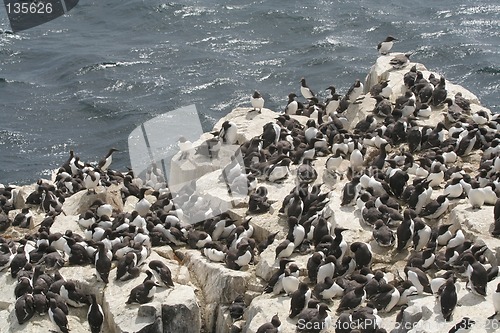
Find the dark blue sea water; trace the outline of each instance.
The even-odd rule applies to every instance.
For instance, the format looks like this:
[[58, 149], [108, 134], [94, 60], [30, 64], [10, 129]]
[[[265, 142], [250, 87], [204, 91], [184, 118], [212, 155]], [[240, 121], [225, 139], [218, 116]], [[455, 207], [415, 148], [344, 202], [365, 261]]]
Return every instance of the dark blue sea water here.
[[[313, 90], [320, 91], [333, 84], [343, 93], [358, 78], [363, 79], [377, 56], [376, 44], [390, 34], [401, 40], [394, 46], [393, 51], [414, 51], [413, 60], [424, 63], [429, 69], [443, 74], [450, 80], [467, 88], [477, 95], [484, 105], [498, 113], [500, 106], [500, 4], [490, 0], [400, 1], [368, 1], [364, 0], [330, 1], [305, 0], [299, 1], [272, 0], [252, 1], [183, 1], [167, 2], [155, 0], [132, 1], [116, 0], [94, 1], [82, 0], [69, 14], [41, 26], [12, 35], [0, 34], [0, 182], [21, 184], [34, 181], [62, 163], [72, 148], [85, 161], [98, 161], [111, 146], [120, 149], [113, 163], [114, 168], [124, 169], [130, 163], [127, 150], [127, 135], [143, 122], [172, 109], [195, 103], [202, 114], [206, 130], [235, 106], [248, 106], [250, 94], [256, 89], [262, 92], [269, 108], [282, 111], [288, 93], [299, 90], [299, 79], [304, 76]], [[0, 29], [10, 29], [3, 5], [0, 9]], [[107, 62], [115, 62], [117, 66], [102, 66]]]

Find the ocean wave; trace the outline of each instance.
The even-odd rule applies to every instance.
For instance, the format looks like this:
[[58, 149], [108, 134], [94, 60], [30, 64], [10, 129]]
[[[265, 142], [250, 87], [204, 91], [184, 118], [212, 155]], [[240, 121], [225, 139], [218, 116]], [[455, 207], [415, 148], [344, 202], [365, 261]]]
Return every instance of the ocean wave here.
[[193, 93], [196, 92], [213, 88], [225, 85], [236, 82], [234, 79], [230, 78], [217, 78], [208, 82], [194, 86], [184, 87], [180, 89], [182, 94], [184, 94], [188, 95]]
[[29, 143], [29, 141], [25, 135], [21, 132], [17, 131], [13, 131], [5, 129], [0, 129], [0, 145], [10, 145], [19, 147], [20, 146], [25, 145]]
[[481, 68], [476, 71], [478, 73], [484, 73], [489, 74], [496, 75], [500, 74], [500, 68], [498, 67], [486, 66]]
[[94, 64], [86, 66], [78, 70], [77, 75], [82, 75], [92, 71], [102, 70], [110, 68], [120, 67], [125, 66], [123, 67], [132, 66], [138, 64], [147, 64], [150, 62], [143, 60], [140, 60], [136, 61], [111, 61]]

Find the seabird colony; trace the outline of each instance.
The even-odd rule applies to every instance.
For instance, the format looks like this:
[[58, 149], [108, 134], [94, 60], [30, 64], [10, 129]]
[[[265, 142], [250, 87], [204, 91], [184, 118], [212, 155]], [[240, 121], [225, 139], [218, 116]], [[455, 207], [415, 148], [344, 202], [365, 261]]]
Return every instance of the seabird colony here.
[[[104, 284], [112, 283], [109, 274], [112, 266], [117, 265], [115, 280], [135, 280], [126, 304], [152, 302], [157, 288], [175, 288], [169, 268], [159, 260], [147, 261], [152, 247], [166, 245], [199, 249], [207, 259], [234, 270], [246, 270], [257, 263], [261, 254], [274, 243], [275, 270], [270, 279], [262, 283], [262, 293], [285, 294], [291, 299], [288, 319], [269, 312], [269, 322], [261, 325], [256, 332], [278, 332], [284, 321], [292, 321], [300, 332], [386, 332], [394, 327], [383, 327], [378, 313], [393, 313], [400, 321], [411, 297], [435, 297], [444, 322], [449, 322], [450, 333], [475, 324], [471, 318], [454, 318], [458, 281], [466, 282], [468, 292], [484, 297], [488, 283], [495, 283], [499, 268], [487, 259], [488, 248], [469, 239], [460, 228], [444, 222], [455, 202], [466, 198], [474, 211], [485, 205], [494, 205], [492, 236], [500, 235], [500, 185], [500, 142], [498, 117], [485, 112], [471, 113], [470, 102], [459, 94], [450, 97], [445, 78], [425, 77], [415, 66], [409, 67], [409, 53], [391, 58], [390, 63], [396, 69], [407, 68], [403, 78], [404, 93], [392, 100], [393, 91], [387, 80], [382, 80], [369, 90], [376, 103], [372, 113], [352, 125], [345, 113], [363, 102], [363, 84], [357, 79], [344, 95], [339, 95], [334, 85], [328, 86], [329, 96], [323, 101], [308, 86], [305, 78], [301, 78], [297, 93], [290, 93], [283, 112], [276, 113], [274, 120], [263, 126], [261, 134], [241, 143], [238, 125], [229, 119], [223, 122], [221, 129], [196, 147], [184, 138], [179, 139], [180, 161], [198, 155], [216, 159], [223, 145], [237, 145], [243, 164], [234, 158], [221, 171], [220, 182], [225, 182], [230, 190], [249, 198], [247, 215], [240, 222], [227, 212], [210, 206], [197, 191], [195, 181], [189, 183], [177, 194], [170, 191], [161, 170], [153, 163], [146, 173], [146, 179], [138, 178], [131, 169], [125, 173], [110, 169], [114, 148], [97, 164], [83, 162], [72, 150], [52, 182], [40, 180], [26, 200], [24, 208], [12, 220], [7, 213], [15, 208], [20, 196], [16, 186], [2, 186], [0, 190], [0, 230], [5, 233], [12, 227], [30, 229], [33, 212], [45, 213], [43, 221], [18, 239], [0, 237], [0, 270], [18, 281], [14, 292], [15, 314], [20, 325], [28, 321], [36, 314], [47, 316], [62, 333], [70, 331], [66, 316], [73, 307], [87, 307], [90, 332], [100, 332], [105, 316], [94, 294], [86, 293], [58, 272], [64, 265], [90, 265], [95, 267], [96, 280]], [[123, 203], [130, 195], [138, 198], [132, 213], [124, 213], [102, 200], [95, 199], [77, 221], [82, 232], [52, 233], [51, 228], [66, 199], [81, 190], [91, 197], [112, 184], [119, 184]], [[277, 224], [285, 224], [287, 232], [276, 232], [263, 239], [255, 239], [252, 217], [273, 212], [273, 202], [267, 198], [274, 184], [293, 178], [296, 184], [279, 205]], [[400, 276], [388, 275], [392, 268], [375, 267], [372, 246], [378, 246], [406, 261]], [[340, 197], [338, 209], [352, 210], [353, 220], [348, 229], [335, 225], [332, 211], [326, 207], [333, 196]], [[368, 227], [374, 233], [371, 242], [347, 241], [344, 232]], [[478, 170], [471, 174], [461, 169], [461, 161], [476, 152], [481, 155]], [[244, 316], [246, 305], [241, 294], [228, 308], [233, 321]], [[263, 96], [256, 90], [251, 97], [250, 117], [261, 115], [264, 105]], [[377, 47], [381, 54], [388, 54], [395, 38], [389, 37]], [[423, 125], [434, 112], [442, 112], [442, 119], [435, 126]], [[500, 283], [494, 296], [494, 319], [500, 309]], [[306, 265], [300, 267], [294, 258], [306, 255]], [[344, 184], [338, 191], [331, 191], [335, 183]], [[196, 215], [197, 224], [185, 223]], [[147, 272], [147, 278], [139, 278], [141, 272]], [[353, 216], [358, 216], [363, 225], [357, 223]]]

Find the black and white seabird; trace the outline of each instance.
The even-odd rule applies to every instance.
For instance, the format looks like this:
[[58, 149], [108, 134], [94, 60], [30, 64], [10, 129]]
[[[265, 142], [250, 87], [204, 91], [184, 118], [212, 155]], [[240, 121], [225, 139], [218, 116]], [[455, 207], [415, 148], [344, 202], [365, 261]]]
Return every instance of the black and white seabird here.
[[392, 113], [392, 105], [390, 101], [386, 98], [381, 95], [378, 95], [373, 97], [376, 101], [376, 103], [374, 108], [372, 112], [379, 117], [384, 117], [384, 118], [388, 116]]
[[370, 299], [376, 309], [385, 312], [390, 312], [397, 304], [399, 300], [400, 296], [398, 289], [391, 285], [387, 283], [381, 283], [378, 288], [375, 294]]
[[293, 241], [295, 248], [299, 247], [305, 239], [306, 235], [304, 226], [299, 223], [299, 219], [298, 218], [294, 216], [290, 216], [288, 219], [289, 233], [288, 231], [287, 239], [289, 239]]
[[362, 82], [358, 79], [357, 78], [346, 94], [344, 98], [346, 98], [350, 103], [354, 103], [355, 104], [359, 102], [360, 97], [363, 93], [363, 89], [364, 87]]
[[27, 255], [25, 251], [25, 246], [18, 246], [16, 255], [14, 255], [10, 261], [10, 266], [9, 264], [11, 276], [12, 278], [16, 278], [18, 274], [29, 261], [29, 254]]
[[111, 261], [107, 255], [107, 251], [103, 242], [97, 242], [96, 244], [98, 248], [97, 252], [95, 254], [95, 258], [94, 263], [98, 279], [102, 281], [107, 284], [109, 281], [108, 276], [109, 278], [109, 273], [111, 269]]
[[222, 244], [215, 242], [212, 241], [205, 244], [203, 251], [204, 255], [211, 261], [216, 262], [223, 262], [225, 261], [227, 248], [225, 248]]
[[325, 259], [323, 263], [318, 267], [317, 276], [317, 283], [323, 283], [327, 277], [333, 278], [335, 274], [336, 263], [337, 259], [332, 255], [328, 255]]
[[390, 60], [389, 64], [393, 66], [394, 69], [401, 69], [405, 67], [410, 63], [410, 59], [411, 53], [407, 53], [405, 54], [398, 54]]
[[314, 182], [317, 178], [318, 174], [314, 167], [313, 168], [312, 163], [313, 159], [305, 158], [303, 160], [303, 164], [298, 167], [297, 170], [297, 179], [299, 183], [300, 184], [304, 183], [306, 184], [310, 184]]
[[77, 290], [76, 285], [73, 281], [66, 281], [61, 285], [60, 289], [59, 294], [63, 297], [67, 304], [73, 307], [82, 307], [88, 304], [87, 295]]
[[165, 265], [162, 261], [158, 260], [151, 260], [148, 265], [150, 269], [151, 269], [157, 280], [159, 282], [165, 286], [168, 287], [173, 287], [174, 285], [172, 278], [171, 272], [167, 265]]
[[283, 241], [277, 246], [277, 247], [275, 251], [275, 258], [277, 259], [282, 258], [286, 258], [290, 257], [293, 252], [295, 248], [295, 246], [293, 242], [287, 239]]
[[273, 293], [278, 294], [280, 293], [282, 289], [281, 280], [284, 275], [285, 270], [288, 263], [292, 262], [294, 261], [289, 259], [285, 258], [279, 261], [279, 269], [273, 274], [269, 280], [267, 285], [264, 289], [264, 292], [268, 293], [275, 292]]
[[128, 252], [118, 260], [117, 268], [116, 273], [116, 280], [125, 281], [139, 276], [140, 272], [139, 268], [137, 266], [137, 254], [133, 251]]
[[47, 297], [44, 293], [37, 293], [33, 295], [35, 311], [41, 316], [43, 316], [48, 313], [49, 305], [49, 301]]
[[455, 308], [457, 304], [457, 293], [455, 285], [455, 277], [451, 277], [446, 280], [444, 285], [440, 289], [440, 301], [441, 311], [445, 321], [451, 321], [452, 315]]
[[328, 277], [323, 282], [316, 284], [313, 290], [313, 294], [317, 299], [322, 300], [330, 300], [335, 297], [342, 296], [345, 290], [337, 284], [332, 278]]
[[276, 123], [272, 122], [267, 122], [263, 127], [263, 132], [261, 136], [262, 142], [262, 148], [267, 148], [272, 144], [273, 144], [277, 145], [279, 140], [280, 140], [281, 131], [281, 127]]
[[425, 222], [425, 221], [418, 217], [412, 217], [413, 224], [413, 234], [412, 238], [413, 242], [413, 246], [416, 251], [421, 251], [425, 247], [426, 247], [431, 239], [432, 234], [432, 230]]
[[325, 167], [329, 174], [336, 176], [344, 158], [344, 154], [339, 150], [337, 150], [335, 154], [330, 156], [327, 160], [325, 164]]
[[301, 282], [298, 288], [291, 296], [290, 311], [289, 318], [293, 319], [306, 307], [311, 297], [311, 291], [306, 283]]
[[87, 194], [90, 194], [91, 192], [96, 193], [96, 190], [100, 183], [101, 179], [101, 174], [98, 172], [88, 167], [84, 167], [86, 168], [83, 168], [83, 184], [87, 190]]
[[300, 83], [301, 81], [301, 86], [300, 90], [303, 97], [308, 100], [312, 99], [315, 95], [311, 89], [307, 86], [305, 78], [301, 78]]
[[15, 287], [14, 292], [16, 299], [25, 294], [34, 292], [33, 291], [33, 287], [32, 282], [30, 278], [26, 276], [22, 276], [18, 278], [18, 281]]
[[50, 307], [48, 311], [49, 317], [52, 323], [54, 323], [59, 329], [62, 333], [68, 333], [69, 331], [68, 324], [68, 320], [65, 313], [58, 307], [57, 306], [56, 300], [51, 298], [49, 302], [50, 302]]
[[377, 220], [374, 225], [374, 229], [372, 233], [375, 240], [379, 246], [384, 247], [389, 247], [393, 245], [394, 245], [396, 239], [394, 235], [394, 232], [382, 221], [384, 220]]
[[376, 126], [377, 122], [377, 121], [373, 115], [367, 115], [365, 119], [360, 120], [355, 126], [354, 131], [358, 133], [365, 133], [371, 130]]
[[260, 93], [258, 91], [254, 91], [254, 92], [251, 98], [251, 104], [254, 112], [257, 108], [258, 110], [258, 112], [261, 113], [261, 110], [264, 106], [264, 100]]
[[104, 313], [100, 304], [98, 304], [96, 298], [95, 294], [91, 294], [90, 296], [91, 300], [90, 301], [90, 305], [87, 314], [87, 319], [90, 327], [91, 333], [100, 333], [101, 331], [102, 325], [104, 321]]
[[470, 253], [466, 253], [463, 257], [464, 264], [466, 265], [466, 270], [465, 274], [468, 278], [468, 283], [467, 281], [466, 287], [470, 289], [474, 293], [481, 296], [486, 296], [486, 288], [488, 280], [487, 272], [483, 265], [475, 259], [475, 257]]
[[227, 267], [231, 269], [238, 270], [248, 265], [252, 259], [252, 251], [253, 251], [248, 242], [241, 242], [236, 249], [231, 249], [227, 252], [226, 259], [226, 263]]
[[244, 295], [239, 294], [234, 300], [229, 307], [229, 311], [230, 315], [233, 320], [237, 320], [243, 316], [245, 308], [246, 308], [244, 297]]
[[395, 41], [397, 41], [397, 39], [391, 36], [387, 36], [384, 41], [380, 42], [377, 46], [377, 51], [378, 49], [379, 54], [384, 55], [388, 54], [391, 49], [392, 49], [394, 40]]
[[284, 292], [288, 295], [290, 295], [297, 290], [299, 285], [300, 281], [298, 278], [299, 274], [299, 270], [298, 266], [294, 264], [290, 264], [288, 268], [285, 269], [281, 282]]
[[25, 323], [31, 319], [35, 313], [35, 310], [33, 294], [27, 293], [17, 298], [15, 305], [15, 313], [18, 323], [21, 325]]
[[439, 83], [436, 85], [433, 91], [431, 100], [431, 104], [434, 106], [439, 106], [445, 102], [447, 96], [446, 83], [444, 76], [441, 76]]
[[223, 122], [222, 127], [219, 133], [219, 137], [222, 141], [224, 144], [228, 144], [230, 145], [238, 143], [237, 142], [237, 138], [238, 132], [237, 125], [233, 122], [227, 120]]
[[126, 304], [136, 303], [143, 304], [151, 302], [153, 299], [156, 291], [156, 287], [159, 286], [155, 281], [151, 280], [147, 280], [141, 284], [133, 288], [130, 292], [128, 300], [127, 299]]
[[[381, 81], [373, 86], [370, 90], [370, 94], [374, 97], [380, 96], [384, 99], [389, 100], [389, 97], [390, 99], [392, 93], [392, 89], [390, 85], [389, 84], [390, 80], [381, 80]], [[377, 99], [378, 103], [382, 100]], [[391, 114], [390, 113], [389, 111], [386, 115], [387, 115]], [[392, 110], [392, 106], [391, 104], [391, 108]]]
[[285, 114], [288, 115], [294, 115], [298, 114], [299, 110], [303, 109], [303, 105], [294, 99], [298, 96], [294, 93], [290, 93], [288, 96], [288, 100], [287, 104], [285, 108]]
[[452, 199], [456, 199], [462, 196], [463, 190], [463, 188], [460, 182], [462, 180], [459, 178], [452, 178], [446, 185], [443, 192], [443, 195], [448, 195], [448, 198]]
[[366, 293], [363, 285], [362, 285], [355, 288], [344, 294], [337, 309], [337, 312], [341, 312], [345, 310], [350, 310], [355, 309], [360, 306], [362, 302], [366, 299]]
[[188, 244], [191, 248], [196, 249], [202, 249], [206, 243], [211, 242], [212, 240], [211, 236], [207, 233], [206, 232], [192, 229], [190, 229], [188, 233]]
[[320, 216], [317, 221], [316, 225], [313, 230], [312, 235], [313, 245], [317, 247], [319, 243], [322, 242], [325, 236], [330, 235], [330, 231], [331, 225], [323, 216]]
[[371, 264], [372, 258], [371, 246], [369, 244], [362, 242], [355, 242], [351, 243], [350, 248], [350, 249], [353, 254], [354, 252], [354, 257], [356, 264], [356, 268], [359, 269], [363, 267], [367, 267]]
[[98, 169], [104, 172], [106, 172], [112, 162], [112, 155], [113, 153], [118, 151], [117, 149], [113, 148], [111, 148], [102, 160], [99, 161], [98, 165]]
[[479, 182], [475, 181], [477, 180], [472, 180], [471, 183], [471, 187], [468, 191], [467, 196], [470, 203], [473, 209], [478, 209], [482, 207], [484, 205], [486, 197], [483, 188], [481, 188]]
[[432, 293], [432, 289], [430, 287], [430, 283], [426, 273], [417, 267], [412, 267], [406, 266], [404, 270], [408, 280], [414, 285], [417, 290], [418, 294], [423, 294], [424, 292], [428, 293]]
[[319, 267], [322, 263], [322, 262], [324, 255], [322, 252], [314, 252], [308, 259], [306, 269], [307, 267], [308, 276], [309, 280], [314, 283], [317, 281], [317, 275]]
[[340, 104], [341, 99], [340, 95], [336, 93], [336, 89], [334, 86], [330, 86], [325, 90], [329, 90], [331, 95], [325, 102], [325, 111], [328, 116], [332, 117], [336, 114]]
[[425, 205], [419, 215], [423, 217], [426, 217], [430, 219], [437, 219], [443, 215], [448, 210], [449, 204], [449, 200], [447, 199], [448, 195], [444, 194], [446, 195], [441, 195], [436, 199], [431, 201]]
[[360, 182], [360, 177], [358, 176], [354, 176], [350, 182], [346, 183], [343, 189], [341, 206], [345, 206], [350, 205], [355, 203], [355, 200], [359, 192], [359, 188], [358, 186]]
[[460, 138], [457, 144], [455, 151], [458, 156], [466, 156], [470, 154], [476, 143], [478, 130], [476, 129], [472, 129], [474, 130], [469, 131], [466, 136]]
[[280, 161], [270, 166], [266, 173], [267, 179], [269, 181], [273, 182], [277, 182], [281, 181], [285, 179], [289, 176], [289, 171], [290, 173], [289, 167], [291, 163], [291, 161], [289, 158], [285, 157]]

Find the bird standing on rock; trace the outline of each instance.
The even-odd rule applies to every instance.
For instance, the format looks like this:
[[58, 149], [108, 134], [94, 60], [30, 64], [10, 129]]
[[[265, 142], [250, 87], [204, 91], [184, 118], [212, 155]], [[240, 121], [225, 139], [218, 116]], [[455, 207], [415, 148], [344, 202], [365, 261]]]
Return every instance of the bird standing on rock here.
[[114, 148], [111, 148], [103, 159], [100, 160], [98, 164], [98, 169], [104, 172], [106, 172], [112, 162], [112, 154], [115, 152], [120, 151]]
[[58, 307], [55, 299], [51, 298], [49, 302], [50, 302], [50, 307], [48, 311], [49, 317], [52, 323], [54, 323], [59, 329], [62, 333], [67, 333], [69, 332], [68, 325], [68, 320], [65, 313]]
[[148, 265], [149, 267], [152, 271], [157, 280], [167, 287], [173, 287], [174, 285], [172, 278], [171, 272], [167, 265], [165, 265], [162, 261], [158, 260], [151, 260]]
[[432, 96], [432, 105], [435, 106], [439, 106], [444, 103], [445, 99], [446, 101], [447, 93], [446, 86], [445, 81], [446, 83], [444, 76], [441, 76], [439, 83], [437, 85], [433, 91]]
[[301, 86], [300, 90], [303, 97], [308, 100], [312, 99], [315, 96], [312, 90], [307, 86], [305, 78], [301, 78], [300, 83], [301, 81]]
[[464, 262], [466, 266], [466, 270], [465, 274], [468, 278], [468, 283], [467, 281], [466, 287], [470, 289], [474, 294], [482, 296], [486, 296], [486, 288], [488, 280], [487, 274], [486, 270], [482, 264], [476, 260], [474, 256], [470, 253], [466, 253], [463, 257]]
[[143, 304], [150, 302], [153, 300], [156, 291], [156, 287], [159, 286], [157, 283], [152, 280], [147, 280], [141, 284], [133, 288], [130, 292], [128, 300], [127, 299], [126, 304], [136, 303]]
[[256, 109], [258, 109], [258, 113], [261, 113], [261, 110], [264, 106], [264, 100], [260, 93], [258, 91], [254, 91], [254, 92], [251, 98], [251, 103], [253, 110], [251, 111], [256, 111]]
[[359, 100], [363, 99], [365, 97], [360, 97], [362, 96], [364, 87], [362, 82], [358, 79], [357, 78], [350, 88], [345, 96], [346, 99], [351, 103], [352, 103], [356, 104], [360, 102]]
[[454, 277], [449, 277], [446, 281], [444, 285], [440, 289], [440, 301], [441, 311], [445, 320], [450, 322], [454, 310], [457, 304], [457, 294], [455, 285], [455, 281]]
[[314, 159], [304, 158], [303, 160], [303, 164], [298, 167], [297, 170], [297, 179], [300, 185], [301, 184], [306, 183], [306, 184], [310, 184], [314, 182], [317, 178], [318, 175], [316, 170], [315, 169], [311, 164]]
[[226, 144], [230, 144], [228, 145], [236, 144], [237, 142], [237, 137], [238, 131], [237, 126], [234, 122], [226, 120], [222, 123], [222, 128], [219, 133], [219, 137], [225, 145]]
[[405, 67], [410, 63], [410, 59], [411, 53], [407, 53], [405, 54], [399, 54], [392, 58], [389, 63], [393, 66], [394, 69], [401, 69]]
[[378, 49], [379, 54], [384, 55], [388, 54], [390, 50], [391, 50], [393, 46], [393, 42], [399, 40], [391, 36], [388, 36], [384, 41], [380, 42], [377, 46], [377, 51]]
[[90, 327], [91, 333], [100, 333], [104, 319], [104, 313], [101, 306], [97, 302], [95, 294], [91, 294], [90, 296], [91, 300], [89, 308], [87, 314], [87, 319]]
[[290, 310], [289, 318], [294, 318], [305, 308], [309, 301], [311, 297], [311, 291], [306, 283], [301, 282], [298, 289], [294, 292], [291, 297]]
[[238, 295], [233, 302], [229, 307], [229, 311], [230, 315], [233, 320], [237, 320], [243, 316], [245, 308], [246, 307], [244, 299], [244, 295]]
[[109, 281], [108, 279], [111, 268], [111, 261], [107, 255], [107, 251], [103, 242], [97, 242], [98, 249], [95, 255], [95, 259], [94, 263], [98, 279], [102, 281], [107, 284]]
[[288, 96], [288, 100], [287, 104], [285, 108], [285, 114], [288, 115], [296, 115], [299, 109], [299, 102], [298, 102], [294, 99], [298, 96], [294, 93], [290, 93]]

